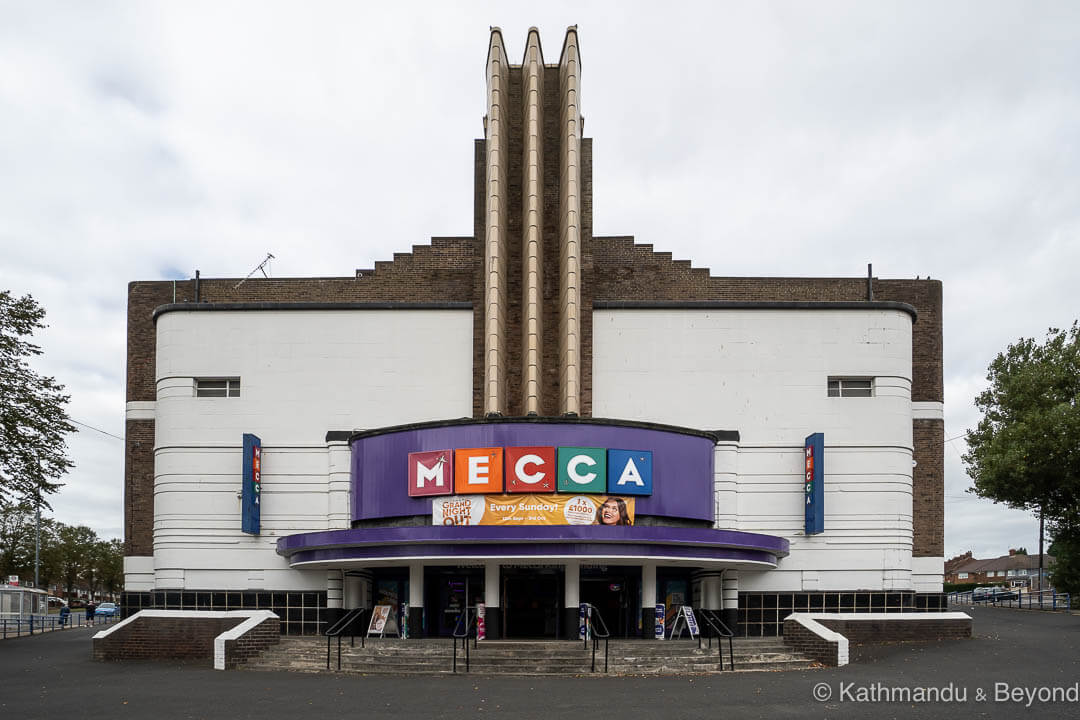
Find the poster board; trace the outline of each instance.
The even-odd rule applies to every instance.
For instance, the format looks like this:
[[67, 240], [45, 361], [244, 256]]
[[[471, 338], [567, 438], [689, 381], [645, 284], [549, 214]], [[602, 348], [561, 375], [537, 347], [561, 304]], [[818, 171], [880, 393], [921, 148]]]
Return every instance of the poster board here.
[[385, 637], [389, 633], [395, 636], [400, 636], [392, 605], [378, 605], [373, 609], [369, 626], [367, 636]]

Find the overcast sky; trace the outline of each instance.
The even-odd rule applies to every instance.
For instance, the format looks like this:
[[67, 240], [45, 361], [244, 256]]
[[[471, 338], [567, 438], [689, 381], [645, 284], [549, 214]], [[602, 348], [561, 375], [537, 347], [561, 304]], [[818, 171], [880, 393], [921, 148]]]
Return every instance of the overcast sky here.
[[[538, 26], [548, 62], [556, 62], [567, 25], [579, 25], [585, 134], [594, 139], [594, 234], [628, 234], [720, 275], [864, 276], [868, 261], [882, 278], [934, 277], [944, 280], [946, 438], [958, 437], [979, 418], [971, 400], [983, 385], [986, 365], [1009, 341], [1069, 325], [1080, 313], [1080, 9], [1076, 2], [557, 3], [350, 3], [192, 2], [0, 2], [0, 289], [33, 294], [49, 312], [39, 369], [68, 386], [74, 420], [123, 436], [127, 281], [246, 275], [271, 251], [273, 276], [345, 276], [438, 235], [471, 235], [473, 138], [481, 136], [488, 26], [501, 26], [512, 62], [520, 61], [528, 26]], [[53, 503], [58, 520], [91, 526], [103, 537], [122, 537], [123, 442], [85, 427], [69, 441], [76, 467]], [[1010, 547], [1037, 548], [1037, 519], [967, 496], [960, 437], [946, 447], [946, 554], [1002, 555]]]

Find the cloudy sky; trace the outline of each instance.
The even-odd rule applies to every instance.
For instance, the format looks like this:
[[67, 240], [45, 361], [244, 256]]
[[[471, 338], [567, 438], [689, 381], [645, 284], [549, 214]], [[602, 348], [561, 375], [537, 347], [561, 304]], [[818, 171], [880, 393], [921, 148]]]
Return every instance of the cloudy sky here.
[[[549, 61], [556, 60], [567, 25], [580, 27], [586, 135], [594, 138], [594, 221], [596, 234], [628, 234], [721, 275], [863, 276], [869, 261], [880, 278], [935, 277], [945, 282], [946, 437], [959, 437], [978, 417], [972, 402], [992, 357], [1014, 339], [1072, 324], [1080, 304], [1080, 4], [1040, 2], [512, 3], [355, 3], [189, 2], [0, 2], [0, 288], [34, 295], [49, 311], [40, 369], [68, 385], [73, 419], [116, 436], [123, 435], [126, 282], [246, 274], [271, 251], [273, 276], [347, 275], [438, 235], [468, 235], [472, 229], [472, 139], [482, 135], [483, 68], [490, 25], [502, 27], [512, 60], [518, 61], [529, 25], [539, 26]], [[90, 525], [105, 537], [122, 535], [123, 442], [86, 426], [69, 441], [75, 468], [53, 506], [60, 521]], [[994, 556], [1013, 546], [1037, 547], [1037, 519], [967, 496], [960, 437], [946, 447], [946, 552]]]

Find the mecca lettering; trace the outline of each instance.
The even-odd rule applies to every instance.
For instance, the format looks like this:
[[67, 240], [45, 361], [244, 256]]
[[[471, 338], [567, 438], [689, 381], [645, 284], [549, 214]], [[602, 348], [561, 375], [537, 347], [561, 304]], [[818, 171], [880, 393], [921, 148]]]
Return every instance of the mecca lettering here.
[[520, 493], [535, 493], [612, 494], [638, 496], [651, 495], [653, 490], [653, 451], [576, 447], [497, 447], [440, 450], [408, 453], [408, 495], [414, 497], [449, 495]]

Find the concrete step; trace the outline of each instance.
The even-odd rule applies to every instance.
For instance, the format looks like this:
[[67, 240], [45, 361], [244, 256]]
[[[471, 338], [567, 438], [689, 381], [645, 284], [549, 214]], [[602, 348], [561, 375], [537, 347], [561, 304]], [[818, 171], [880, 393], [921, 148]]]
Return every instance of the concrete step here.
[[[470, 647], [470, 672], [479, 675], [551, 676], [591, 675], [592, 653], [579, 642], [559, 641], [481, 641], [476, 648]], [[343, 640], [341, 648], [341, 673], [411, 675], [438, 675], [452, 673], [453, 645], [446, 639], [427, 639], [404, 641], [397, 639], [369, 639], [363, 648]], [[706, 674], [732, 670], [725, 642], [722, 663], [716, 646], [698, 648], [696, 641], [665, 641], [617, 640], [610, 642], [608, 674], [639, 675]], [[247, 663], [246, 668], [253, 670], [283, 670], [303, 672], [326, 672], [326, 639], [318, 637], [288, 638]], [[794, 654], [778, 638], [740, 639], [733, 642], [734, 664], [737, 671], [804, 669], [816, 666], [811, 660]], [[331, 668], [337, 672], [337, 643], [331, 642]], [[601, 642], [597, 655], [598, 675], [603, 673], [603, 646]], [[464, 671], [464, 651], [458, 647], [458, 669]]]

